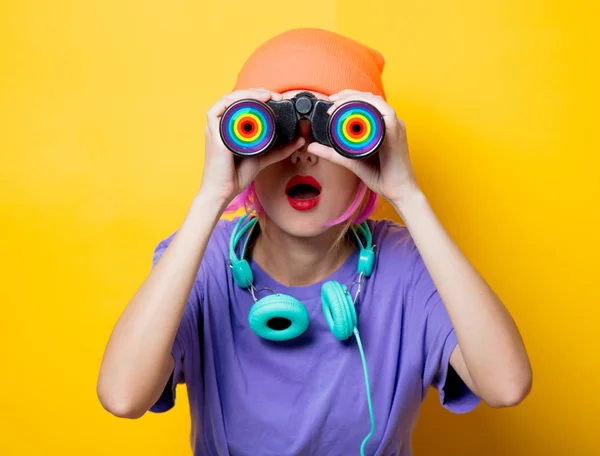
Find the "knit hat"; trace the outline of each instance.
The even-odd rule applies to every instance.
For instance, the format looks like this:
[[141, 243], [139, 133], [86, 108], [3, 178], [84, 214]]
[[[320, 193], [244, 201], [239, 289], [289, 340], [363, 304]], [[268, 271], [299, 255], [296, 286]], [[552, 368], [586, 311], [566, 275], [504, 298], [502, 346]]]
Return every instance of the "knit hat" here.
[[251, 54], [240, 71], [234, 90], [257, 88], [263, 88], [280, 93], [290, 90], [306, 89], [329, 95], [348, 89], [369, 92], [386, 98], [381, 76], [385, 63], [384, 57], [377, 51], [351, 39], [330, 31], [310, 28], [303, 28], [288, 31], [269, 39]]

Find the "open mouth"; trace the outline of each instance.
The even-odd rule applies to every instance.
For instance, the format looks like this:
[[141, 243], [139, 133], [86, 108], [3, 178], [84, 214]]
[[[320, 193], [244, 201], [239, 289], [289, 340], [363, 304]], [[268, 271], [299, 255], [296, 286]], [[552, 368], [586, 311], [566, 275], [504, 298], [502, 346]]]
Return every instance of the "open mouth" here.
[[289, 202], [292, 207], [297, 210], [308, 210], [314, 208], [320, 199], [322, 188], [319, 182], [311, 176], [298, 176], [293, 177], [288, 183], [285, 191]]

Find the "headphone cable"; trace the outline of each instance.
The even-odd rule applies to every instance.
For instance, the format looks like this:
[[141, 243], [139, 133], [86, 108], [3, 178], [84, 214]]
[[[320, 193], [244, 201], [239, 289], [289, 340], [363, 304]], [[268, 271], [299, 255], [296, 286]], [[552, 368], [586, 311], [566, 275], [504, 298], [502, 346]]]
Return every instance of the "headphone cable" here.
[[354, 328], [353, 332], [356, 337], [357, 342], [362, 361], [365, 379], [366, 388], [369, 411], [371, 423], [371, 429], [369, 434], [365, 438], [362, 443], [360, 453], [361, 456], [364, 456], [364, 450], [367, 440], [373, 435], [375, 428], [375, 422], [370, 389], [369, 380], [367, 369], [366, 361], [362, 344], [359, 333], [357, 328]]

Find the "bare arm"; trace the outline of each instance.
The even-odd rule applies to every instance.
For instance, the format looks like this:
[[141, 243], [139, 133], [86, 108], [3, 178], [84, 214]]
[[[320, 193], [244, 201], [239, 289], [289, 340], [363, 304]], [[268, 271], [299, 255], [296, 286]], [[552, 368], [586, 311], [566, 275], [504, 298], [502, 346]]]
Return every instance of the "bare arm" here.
[[117, 416], [129, 418], [140, 418], [159, 398], [174, 368], [174, 360], [170, 353], [196, 276], [210, 236], [218, 220], [229, 202], [244, 189], [248, 187], [256, 175], [263, 169], [271, 164], [286, 158], [303, 145], [304, 141], [301, 137], [282, 147], [273, 149], [261, 157], [248, 157], [236, 162], [232, 153], [225, 148], [219, 133], [219, 120], [226, 108], [237, 100], [250, 98], [265, 102], [271, 99], [281, 100], [283, 96], [263, 89], [250, 89], [227, 94], [207, 111], [205, 159], [201, 189], [195, 198], [183, 223], [159, 261], [134, 296], [117, 322], [107, 345], [101, 366], [97, 386], [97, 394], [104, 408]]
[[467, 385], [480, 397], [491, 406], [500, 407], [518, 404], [529, 392], [532, 382], [532, 372], [527, 353], [516, 325], [504, 305], [461, 252], [439, 222], [419, 186], [416, 180], [410, 159], [405, 125], [398, 117], [394, 109], [381, 96], [350, 90], [345, 90], [329, 97], [335, 103], [330, 112], [348, 101], [361, 100], [370, 103], [378, 109], [382, 115], [386, 126], [386, 138], [378, 152], [378, 160], [353, 160], [343, 157], [331, 148], [315, 143], [309, 145], [308, 150], [316, 155], [346, 167], [362, 179], [369, 188], [382, 196], [393, 205], [406, 224], [445, 306], [456, 332], [458, 345], [451, 356], [450, 363]]
[[104, 408], [116, 416], [130, 418], [140, 418], [159, 398], [174, 368], [174, 361], [171, 355], [172, 346], [192, 287], [211, 233], [226, 205], [224, 201], [200, 191], [193, 201], [185, 220], [161, 258], [140, 287], [118, 320], [109, 339], [101, 366], [97, 386], [98, 396]]
[[532, 371], [526, 350], [516, 325], [505, 306], [460, 251], [439, 222], [422, 192], [417, 188], [409, 193], [401, 200], [394, 202], [394, 206], [405, 222], [412, 236], [450, 317], [457, 335], [458, 345], [451, 356], [450, 363], [469, 388], [491, 406], [496, 407], [513, 406], [522, 401], [530, 391], [532, 382]]

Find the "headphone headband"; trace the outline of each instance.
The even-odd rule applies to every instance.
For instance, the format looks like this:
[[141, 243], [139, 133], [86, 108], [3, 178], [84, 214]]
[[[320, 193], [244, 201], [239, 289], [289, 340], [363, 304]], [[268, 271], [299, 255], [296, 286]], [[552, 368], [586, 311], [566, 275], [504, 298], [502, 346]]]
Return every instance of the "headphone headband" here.
[[[249, 223], [245, 225], [240, 229], [246, 219], [250, 216], [247, 213], [240, 217], [233, 230], [230, 239], [229, 253], [229, 257], [231, 262], [235, 262], [239, 261], [239, 260], [235, 252], [235, 249], [240, 240], [247, 230], [254, 227], [258, 220], [257, 218], [252, 218]], [[244, 259], [247, 247], [248, 239], [251, 237], [248, 235], [244, 243], [244, 246], [242, 252], [241, 259]]]
[[[245, 259], [248, 243], [252, 233], [258, 221], [257, 217], [250, 217], [247, 212], [240, 217], [233, 230], [230, 238], [229, 253], [229, 263], [234, 271], [234, 278], [239, 285], [245, 287], [249, 286], [252, 282], [252, 274], [249, 267]], [[369, 226], [365, 220], [360, 224], [350, 226], [360, 248], [360, 254], [357, 267], [358, 272], [367, 277], [371, 275], [374, 264], [374, 253], [372, 243], [372, 235]], [[244, 241], [240, 259], [236, 253], [236, 248], [243, 236], [250, 229], [252, 229]], [[364, 238], [364, 244], [358, 233]], [[248, 218], [250, 222], [245, 223]], [[236, 275], [236, 269], [238, 269], [238, 273]]]

